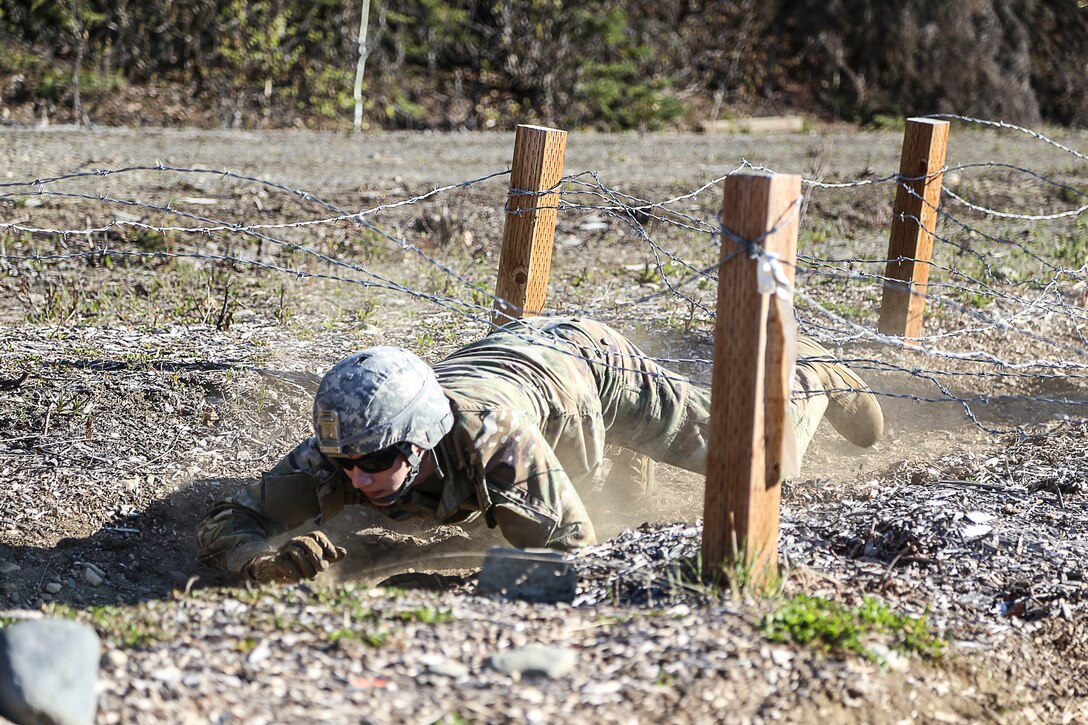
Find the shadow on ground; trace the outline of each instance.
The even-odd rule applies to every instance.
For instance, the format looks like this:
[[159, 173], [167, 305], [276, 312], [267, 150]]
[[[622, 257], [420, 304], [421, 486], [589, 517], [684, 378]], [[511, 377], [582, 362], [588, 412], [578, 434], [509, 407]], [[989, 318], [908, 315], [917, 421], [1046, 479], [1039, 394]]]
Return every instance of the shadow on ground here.
[[[9, 606], [34, 609], [49, 601], [79, 608], [106, 605], [129, 605], [149, 600], [169, 598], [187, 589], [244, 585], [237, 580], [197, 561], [194, 531], [199, 520], [215, 501], [250, 483], [253, 479], [201, 479], [153, 502], [143, 511], [109, 522], [89, 536], [63, 538], [53, 547], [0, 544], [0, 561], [19, 567], [3, 576]], [[375, 584], [393, 575], [409, 571], [430, 571], [465, 574], [479, 568], [487, 547], [501, 543], [501, 538], [479, 523], [464, 528], [411, 522], [397, 523], [363, 507], [353, 507], [321, 528], [349, 552], [344, 561], [316, 580], [317, 584], [350, 581]], [[274, 544], [311, 527], [304, 527], [272, 540]]]

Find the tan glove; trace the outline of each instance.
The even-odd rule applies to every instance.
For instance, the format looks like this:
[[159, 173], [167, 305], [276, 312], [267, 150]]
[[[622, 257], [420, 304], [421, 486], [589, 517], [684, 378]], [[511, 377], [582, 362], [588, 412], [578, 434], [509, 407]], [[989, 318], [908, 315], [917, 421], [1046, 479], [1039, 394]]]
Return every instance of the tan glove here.
[[313, 579], [319, 573], [328, 569], [331, 564], [339, 561], [345, 557], [346, 549], [336, 546], [323, 532], [316, 531], [290, 539], [277, 551], [260, 554], [247, 565], [246, 571], [250, 580], [257, 583], [294, 583], [304, 579]]

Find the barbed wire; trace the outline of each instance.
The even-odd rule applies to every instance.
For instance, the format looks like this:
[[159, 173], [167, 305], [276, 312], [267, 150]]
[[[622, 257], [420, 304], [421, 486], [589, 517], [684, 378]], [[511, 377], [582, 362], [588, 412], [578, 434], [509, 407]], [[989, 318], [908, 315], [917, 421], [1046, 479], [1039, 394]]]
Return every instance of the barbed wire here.
[[[1077, 237], [1088, 203], [1049, 212], [998, 209], [949, 187], [943, 195], [957, 205], [937, 207], [938, 223], [955, 231], [936, 231], [934, 260], [888, 259], [883, 240], [805, 240], [803, 227], [794, 291], [801, 329], [833, 350], [848, 345], [879, 346], [902, 358], [837, 355], [807, 362], [842, 362], [875, 377], [874, 393], [890, 400], [960, 404], [968, 421], [991, 434], [1006, 432], [979, 419], [974, 407], [1020, 401], [1052, 406], [1080, 406], [1088, 359], [1084, 303], [1088, 296], [1088, 233]], [[141, 261], [188, 260], [404, 295], [450, 312], [483, 330], [496, 328], [495, 307], [517, 308], [495, 297], [489, 282], [455, 269], [458, 263], [412, 239], [403, 214], [510, 174], [508, 169], [353, 211], [300, 188], [232, 171], [158, 164], [67, 173], [21, 181], [0, 182], [0, 200], [18, 209], [33, 198], [128, 212], [88, 221], [83, 227], [33, 222], [33, 217], [0, 222], [0, 269], [26, 283], [44, 268], [77, 262], [96, 265], [112, 257]], [[663, 314], [686, 309], [685, 329], [702, 331], [691, 349], [706, 349], [716, 312], [717, 268], [739, 253], [760, 258], [773, 267], [756, 240], [745, 240], [721, 225], [721, 183], [731, 174], [773, 170], [743, 158], [732, 170], [661, 201], [613, 188], [595, 170], [570, 174], [545, 192], [508, 189], [505, 213], [527, 214], [547, 208], [559, 213], [560, 227], [578, 230], [578, 219], [588, 215], [625, 249], [642, 250], [643, 281], [602, 304], [553, 304], [552, 312], [625, 320], [635, 309]], [[163, 204], [65, 188], [148, 173], [243, 183], [294, 198], [302, 205], [297, 219], [224, 219], [189, 211], [175, 200]], [[900, 262], [927, 264], [933, 277], [923, 295], [932, 321], [926, 335], [910, 340], [880, 332], [873, 321], [883, 289], [898, 282], [881, 269]], [[363, 231], [390, 249], [409, 253], [450, 281], [441, 292], [423, 292], [400, 274], [357, 254], [348, 256], [297, 238], [328, 228]], [[913, 193], [909, 179], [893, 174], [841, 181], [802, 178], [805, 193], [790, 205], [794, 216], [818, 194], [864, 194], [894, 184]], [[1020, 174], [1069, 197], [1088, 198], [1075, 184], [1004, 160], [958, 163], [929, 174]], [[1013, 237], [1010, 224], [1068, 223], [1067, 249], [1054, 249]], [[1007, 124], [944, 114], [931, 116], [1022, 133], [1082, 161], [1086, 156], [1039, 133]], [[1067, 384], [1067, 395], [998, 393], [999, 385]], [[646, 357], [661, 366], [708, 369], [713, 363], [707, 356]], [[557, 204], [512, 208], [513, 199], [559, 192]], [[168, 250], [140, 250], [134, 235], [169, 236]], [[34, 248], [44, 240], [65, 247], [70, 239], [83, 239], [91, 248], [44, 253]], [[248, 238], [258, 247], [220, 254], [203, 248], [211, 241], [233, 245]], [[1005, 254], [1025, 268], [1017, 281], [998, 267]], [[968, 381], [986, 383], [994, 392], [979, 395], [955, 389]], [[934, 387], [937, 396], [896, 390], [922, 382]], [[822, 245], [856, 249], [861, 253], [834, 256], [820, 251]], [[705, 376], [684, 371], [695, 385], [710, 385]], [[302, 260], [284, 264], [280, 255], [298, 253]], [[977, 216], [957, 217], [956, 208]], [[906, 216], [900, 221], [921, 224], [917, 218]], [[660, 375], [676, 378], [667, 368]]]
[[1050, 145], [1081, 160], [1088, 160], [1088, 156], [1076, 150], [1057, 142], [1040, 132], [1007, 122], [983, 119], [955, 114], [929, 114], [923, 117], [946, 120], [955, 120], [976, 125], [1017, 131]]

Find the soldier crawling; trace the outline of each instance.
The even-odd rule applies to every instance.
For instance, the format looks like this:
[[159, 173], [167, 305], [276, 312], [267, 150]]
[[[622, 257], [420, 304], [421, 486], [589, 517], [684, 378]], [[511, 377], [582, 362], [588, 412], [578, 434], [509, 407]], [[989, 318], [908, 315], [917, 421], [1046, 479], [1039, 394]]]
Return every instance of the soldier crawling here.
[[[337, 363], [322, 379], [314, 401], [314, 432], [257, 481], [215, 505], [198, 526], [199, 560], [252, 582], [293, 582], [314, 577], [345, 556], [320, 530], [291, 539], [277, 551], [267, 540], [313, 519], [323, 523], [352, 503], [374, 507], [393, 519], [426, 518], [442, 523], [460, 523], [479, 513], [513, 545], [567, 550], [596, 543], [594, 528], [579, 493], [600, 466], [606, 442], [694, 472], [705, 472], [710, 393], [645, 357], [629, 340], [604, 324], [576, 318], [534, 318], [510, 323], [430, 367], [407, 350], [377, 346], [354, 354]], [[883, 419], [878, 402], [862, 381], [815, 342], [801, 338], [791, 406], [799, 453], [803, 453], [824, 413], [837, 431], [858, 446], [871, 446], [882, 437]]]

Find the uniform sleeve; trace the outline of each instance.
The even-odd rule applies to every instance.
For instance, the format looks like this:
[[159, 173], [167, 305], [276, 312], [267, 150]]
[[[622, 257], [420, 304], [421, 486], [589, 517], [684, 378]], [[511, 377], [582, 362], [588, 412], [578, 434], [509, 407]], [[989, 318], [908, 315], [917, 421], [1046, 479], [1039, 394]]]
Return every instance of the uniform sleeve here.
[[243, 578], [246, 566], [258, 554], [273, 550], [268, 539], [316, 518], [326, 519], [343, 509], [343, 487], [335, 485], [337, 471], [320, 455], [312, 438], [305, 441], [289, 453], [258, 480], [214, 505], [197, 527], [198, 558], [202, 562]]
[[488, 501], [484, 502], [487, 521], [498, 526], [507, 540], [516, 547], [546, 547], [566, 550], [596, 543], [595, 532], [582, 500], [551, 448], [537, 427], [521, 412], [506, 410], [477, 413], [473, 448], [479, 456]]

